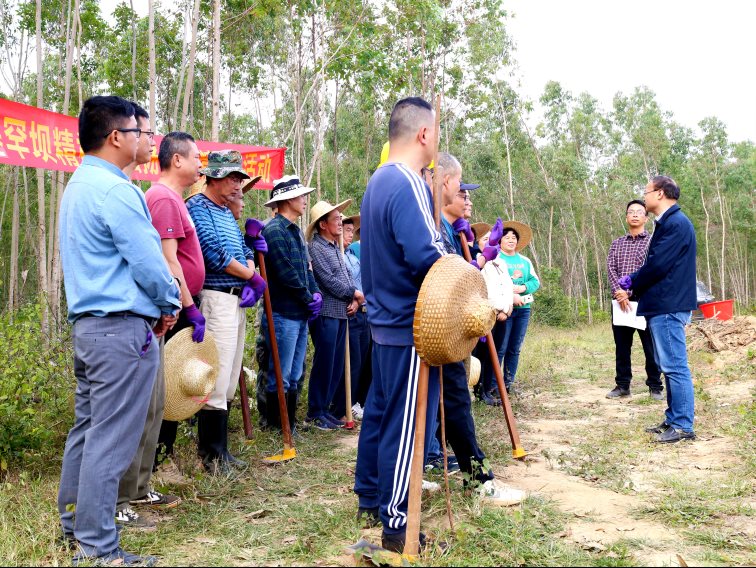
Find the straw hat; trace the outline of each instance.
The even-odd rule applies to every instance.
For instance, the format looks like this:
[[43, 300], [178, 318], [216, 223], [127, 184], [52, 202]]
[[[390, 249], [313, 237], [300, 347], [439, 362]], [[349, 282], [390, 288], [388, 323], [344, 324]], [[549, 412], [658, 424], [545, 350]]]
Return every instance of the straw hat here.
[[308, 226], [305, 232], [305, 240], [310, 241], [317, 225], [320, 220], [334, 210], [341, 212], [349, 206], [353, 200], [348, 199], [336, 205], [332, 205], [325, 201], [318, 201], [312, 208], [310, 214], [311, 222]]
[[476, 240], [478, 240], [490, 231], [493, 225], [483, 222], [479, 222], [471, 225], [471, 229], [472, 229], [475, 235]]
[[458, 255], [445, 255], [435, 262], [424, 279], [417, 301], [413, 327], [415, 347], [418, 354], [428, 364], [435, 366], [464, 360], [471, 352], [480, 338], [491, 330], [495, 322], [495, 310], [489, 302], [485, 280], [479, 272]]
[[253, 177], [242, 189], [243, 196], [247, 194], [262, 178], [261, 174], [257, 176]]
[[361, 215], [357, 214], [349, 217], [344, 217], [342, 214], [342, 224], [350, 220], [353, 224], [355, 233], [356, 236], [357, 231], [359, 231], [361, 224]]
[[470, 356], [469, 368], [468, 381], [468, 385], [470, 388], [475, 387], [478, 383], [480, 379], [481, 369], [481, 363], [479, 359], [474, 356]]
[[523, 223], [515, 221], [504, 221], [503, 226], [505, 233], [507, 228], [514, 229], [519, 236], [518, 242], [515, 249], [518, 253], [525, 248], [532, 240], [532, 229], [527, 225]]
[[188, 327], [179, 332], [166, 343], [164, 357], [165, 393], [164, 420], [179, 421], [189, 418], [201, 409], [214, 389], [219, 369], [218, 354], [215, 341], [211, 333], [206, 331], [202, 343], [195, 343], [191, 337], [194, 328]]

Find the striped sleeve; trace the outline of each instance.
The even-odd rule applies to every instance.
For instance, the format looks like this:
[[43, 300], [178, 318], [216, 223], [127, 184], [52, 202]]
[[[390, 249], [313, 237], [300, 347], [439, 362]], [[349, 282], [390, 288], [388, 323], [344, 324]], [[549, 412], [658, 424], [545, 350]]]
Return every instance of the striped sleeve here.
[[402, 249], [405, 260], [412, 270], [415, 276], [422, 278], [437, 259], [446, 254], [441, 234], [436, 230], [433, 215], [429, 190], [419, 175], [413, 172], [403, 165], [396, 165], [406, 181], [406, 187], [397, 193], [391, 204], [393, 210], [391, 218], [396, 222], [393, 230], [395, 239]]
[[212, 214], [208, 207], [205, 206], [197, 201], [191, 200], [188, 209], [194, 223], [196, 232], [205, 262], [206, 268], [209, 271], [219, 273], [224, 272], [226, 267], [232, 262], [233, 256], [227, 253], [216, 231], [212, 218]]

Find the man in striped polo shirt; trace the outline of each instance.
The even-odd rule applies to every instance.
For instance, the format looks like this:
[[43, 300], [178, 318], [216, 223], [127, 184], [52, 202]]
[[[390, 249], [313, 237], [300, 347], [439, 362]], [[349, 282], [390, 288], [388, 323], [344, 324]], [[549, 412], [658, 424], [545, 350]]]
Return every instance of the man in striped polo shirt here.
[[[206, 468], [212, 472], [228, 472], [229, 466], [242, 467], [247, 464], [233, 457], [227, 449], [228, 405], [234, 397], [242, 361], [246, 322], [244, 308], [253, 306], [263, 294], [265, 283], [255, 270], [253, 251], [246, 245], [233, 214], [227, 205], [241, 189], [242, 181], [250, 177], [242, 168], [242, 155], [237, 151], [227, 150], [208, 153], [208, 167], [201, 172], [206, 176], [207, 187], [204, 193], [199, 193], [188, 200], [187, 207], [194, 223], [205, 263], [206, 276], [200, 296], [200, 308], [206, 320], [206, 329], [214, 336], [218, 350], [220, 368], [215, 388], [205, 406], [198, 414], [198, 452]], [[268, 252], [263, 238], [255, 241], [257, 250]]]

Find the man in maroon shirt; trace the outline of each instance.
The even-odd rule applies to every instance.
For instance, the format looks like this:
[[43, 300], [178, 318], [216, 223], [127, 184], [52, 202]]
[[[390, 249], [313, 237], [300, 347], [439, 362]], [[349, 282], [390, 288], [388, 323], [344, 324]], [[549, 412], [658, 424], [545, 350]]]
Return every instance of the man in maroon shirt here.
[[[160, 178], [146, 193], [147, 204], [152, 217], [152, 222], [159, 234], [164, 256], [172, 273], [180, 280], [182, 307], [177, 324], [166, 336], [166, 342], [177, 332], [189, 326], [193, 327], [192, 339], [197, 342], [204, 340], [205, 320], [194, 301], [203, 287], [205, 276], [205, 266], [195, 229], [183, 199], [183, 194], [199, 179], [201, 166], [200, 153], [192, 136], [183, 132], [171, 132], [164, 137], [161, 143], [158, 156], [161, 172]], [[172, 454], [177, 432], [178, 422], [162, 421], [159, 433], [155, 463], [162, 462]], [[183, 481], [172, 461], [167, 461], [160, 466], [159, 472], [165, 481], [175, 483]]]
[[[644, 263], [651, 238], [645, 229], [647, 214], [645, 204], [639, 200], [633, 200], [626, 205], [626, 222], [628, 226], [628, 233], [612, 242], [609, 251], [607, 261], [608, 276], [613, 299], [617, 301], [622, 311], [630, 311], [630, 301], [636, 301], [632, 294], [632, 290], [624, 291], [619, 285], [619, 279], [638, 270]], [[649, 330], [637, 330], [631, 327], [613, 325], [612, 326], [615, 343], [616, 363], [616, 387], [607, 394], [606, 398], [626, 398], [631, 396], [630, 385], [632, 379], [631, 352], [634, 333], [637, 331], [641, 341], [646, 361], [645, 368], [647, 375], [646, 384], [649, 388], [650, 396], [657, 400], [663, 400], [660, 371], [655, 361], [652, 339]]]

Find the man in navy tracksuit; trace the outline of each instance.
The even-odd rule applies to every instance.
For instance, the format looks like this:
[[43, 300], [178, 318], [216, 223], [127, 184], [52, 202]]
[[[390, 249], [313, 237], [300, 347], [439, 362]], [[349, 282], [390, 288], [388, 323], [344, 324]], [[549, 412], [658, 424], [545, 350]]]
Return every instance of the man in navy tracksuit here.
[[[436, 260], [445, 254], [444, 246], [434, 223], [430, 189], [420, 176], [421, 170], [431, 162], [435, 137], [434, 112], [427, 102], [419, 98], [409, 98], [398, 102], [392, 112], [389, 125], [390, 152], [388, 162], [378, 169], [370, 179], [361, 207], [361, 254], [363, 287], [368, 306], [368, 318], [374, 342], [372, 357], [373, 382], [366, 403], [359, 442], [354, 491], [359, 497], [359, 516], [370, 522], [382, 521], [383, 529], [383, 548], [401, 552], [405, 542], [410, 471], [414, 444], [415, 407], [420, 359], [415, 351], [412, 327], [417, 297], [425, 275]], [[439, 397], [438, 373], [431, 369], [427, 404], [429, 418], [437, 412]], [[426, 430], [426, 449], [432, 431]]]
[[619, 285], [639, 297], [638, 314], [646, 317], [653, 341], [655, 358], [658, 366], [664, 374], [667, 390], [667, 408], [664, 422], [646, 430], [657, 435], [656, 442], [673, 443], [686, 439], [695, 439], [694, 426], [694, 392], [692, 378], [687, 359], [685, 328], [690, 319], [691, 311], [697, 308], [696, 283], [696, 238], [693, 225], [677, 204], [681, 191], [673, 179], [666, 176], [656, 176], [647, 185], [644, 195], [647, 210], [656, 215], [656, 227], [651, 240], [645, 264], [636, 272], [620, 279]]

